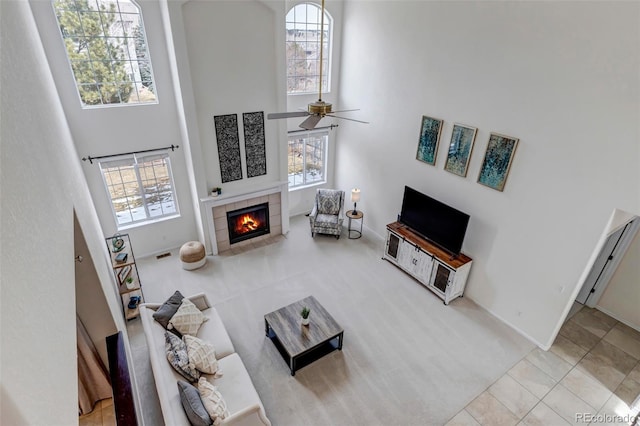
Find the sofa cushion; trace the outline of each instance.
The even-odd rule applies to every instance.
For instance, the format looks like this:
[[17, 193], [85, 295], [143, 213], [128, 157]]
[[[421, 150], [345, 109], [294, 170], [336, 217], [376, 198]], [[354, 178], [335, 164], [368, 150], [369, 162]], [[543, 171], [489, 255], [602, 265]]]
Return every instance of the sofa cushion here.
[[197, 388], [186, 382], [180, 380], [177, 383], [181, 402], [184, 410], [191, 425], [196, 426], [209, 426], [213, 424], [212, 420], [204, 405], [199, 392]]
[[196, 337], [189, 335], [184, 335], [183, 340], [186, 346], [190, 366], [204, 373], [211, 374], [215, 374], [219, 372], [218, 367], [218, 363], [215, 354], [215, 347], [210, 343]]
[[153, 314], [153, 318], [159, 323], [166, 329], [168, 326], [170, 319], [174, 316], [181, 304], [184, 297], [179, 291], [175, 291], [175, 293], [164, 302]]
[[215, 386], [207, 381], [205, 377], [200, 377], [198, 384], [198, 389], [203, 404], [210, 417], [216, 425], [220, 424], [222, 420], [230, 415], [225, 401], [221, 394]]
[[220, 370], [224, 372], [223, 376], [215, 379], [211, 376], [206, 376], [209, 381], [213, 383], [224, 397], [229, 411], [234, 414], [246, 407], [256, 404], [263, 405], [246, 368], [239, 354], [235, 353], [218, 360]]
[[184, 298], [179, 308], [169, 322], [168, 329], [175, 329], [183, 335], [187, 334], [195, 336], [197, 333], [202, 323], [208, 319], [203, 314], [189, 299]]
[[189, 365], [189, 360], [186, 346], [180, 338], [165, 330], [165, 350], [167, 359], [174, 369], [192, 383], [198, 380], [200, 376], [200, 373]]

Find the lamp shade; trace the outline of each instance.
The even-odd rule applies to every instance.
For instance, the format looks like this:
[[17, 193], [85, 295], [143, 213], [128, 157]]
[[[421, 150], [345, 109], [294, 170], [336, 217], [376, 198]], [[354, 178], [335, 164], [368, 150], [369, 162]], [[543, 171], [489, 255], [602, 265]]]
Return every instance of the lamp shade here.
[[356, 188], [353, 188], [351, 192], [351, 201], [355, 203], [359, 202], [360, 200], [361, 193], [360, 189]]

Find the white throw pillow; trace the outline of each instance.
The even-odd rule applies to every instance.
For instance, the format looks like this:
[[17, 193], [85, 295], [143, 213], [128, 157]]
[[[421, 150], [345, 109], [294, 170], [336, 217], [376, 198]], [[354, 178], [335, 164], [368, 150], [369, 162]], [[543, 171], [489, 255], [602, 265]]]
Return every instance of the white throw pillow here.
[[203, 322], [208, 320], [196, 306], [188, 299], [184, 298], [179, 308], [169, 322], [168, 329], [174, 329], [183, 335], [187, 334], [195, 336]]
[[215, 425], [219, 425], [222, 421], [224, 419], [230, 415], [225, 402], [222, 396], [215, 386], [208, 382], [205, 377], [200, 377], [198, 384], [198, 388], [204, 407], [209, 414]]
[[196, 337], [189, 335], [184, 335], [183, 340], [186, 346], [189, 360], [189, 365], [198, 370], [204, 373], [211, 374], [216, 374], [216, 377], [222, 376], [221, 375], [218, 369], [218, 363], [215, 354], [215, 349], [212, 344]]

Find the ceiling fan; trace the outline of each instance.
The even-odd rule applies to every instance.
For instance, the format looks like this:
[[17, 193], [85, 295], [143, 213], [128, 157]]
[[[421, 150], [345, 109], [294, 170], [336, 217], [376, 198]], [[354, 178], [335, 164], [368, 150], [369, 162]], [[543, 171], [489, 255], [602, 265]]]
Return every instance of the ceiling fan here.
[[302, 111], [275, 113], [269, 113], [266, 119], [278, 119], [300, 117], [308, 117], [298, 127], [307, 130], [313, 130], [322, 118], [326, 116], [341, 119], [367, 124], [368, 122], [334, 115], [334, 113], [357, 111], [357, 109], [336, 111], [332, 111], [332, 104], [322, 101], [322, 82], [323, 68], [322, 70], [323, 58], [324, 20], [325, 0], [322, 0], [321, 7], [321, 20], [320, 57], [319, 82], [319, 96], [317, 101], [308, 104], [306, 111]]

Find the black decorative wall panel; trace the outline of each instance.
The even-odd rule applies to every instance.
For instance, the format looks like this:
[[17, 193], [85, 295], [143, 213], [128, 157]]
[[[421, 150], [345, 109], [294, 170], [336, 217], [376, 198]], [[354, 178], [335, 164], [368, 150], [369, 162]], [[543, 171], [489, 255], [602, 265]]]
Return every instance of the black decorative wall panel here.
[[243, 113], [243, 121], [245, 144], [247, 175], [249, 178], [267, 174], [266, 165], [265, 138], [264, 121], [264, 113], [262, 112]]
[[242, 179], [241, 157], [239, 139], [237, 114], [230, 114], [226, 115], [214, 116], [215, 127], [220, 167], [222, 183], [238, 180]]

